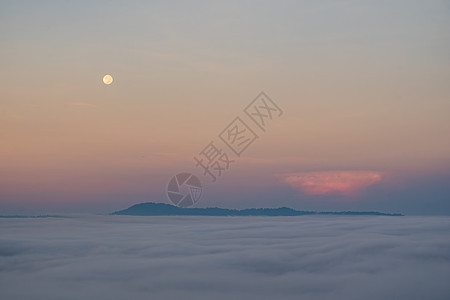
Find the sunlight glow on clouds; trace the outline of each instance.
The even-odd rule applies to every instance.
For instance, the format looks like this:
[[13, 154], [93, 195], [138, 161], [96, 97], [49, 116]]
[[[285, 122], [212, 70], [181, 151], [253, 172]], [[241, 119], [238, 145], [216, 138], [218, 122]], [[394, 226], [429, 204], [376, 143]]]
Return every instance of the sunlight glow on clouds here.
[[314, 195], [334, 194], [355, 195], [374, 183], [379, 182], [382, 178], [382, 173], [370, 171], [327, 171], [323, 172], [305, 172], [293, 173], [282, 176], [284, 181], [296, 189], [298, 189], [307, 194]]

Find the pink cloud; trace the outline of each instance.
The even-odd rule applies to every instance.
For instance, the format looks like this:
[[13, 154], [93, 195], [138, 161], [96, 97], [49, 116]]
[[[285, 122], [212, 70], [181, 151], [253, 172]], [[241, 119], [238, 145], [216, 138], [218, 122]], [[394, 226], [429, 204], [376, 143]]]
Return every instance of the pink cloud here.
[[382, 173], [370, 171], [327, 171], [323, 172], [304, 172], [285, 174], [280, 176], [284, 181], [293, 187], [307, 194], [314, 195], [336, 194], [351, 195], [355, 195], [374, 183], [379, 182], [382, 178]]

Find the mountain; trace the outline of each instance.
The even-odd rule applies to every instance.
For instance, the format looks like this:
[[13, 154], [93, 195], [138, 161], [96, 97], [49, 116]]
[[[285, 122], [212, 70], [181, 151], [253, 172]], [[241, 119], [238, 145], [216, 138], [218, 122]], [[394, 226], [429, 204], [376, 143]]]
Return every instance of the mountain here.
[[352, 211], [336, 212], [325, 212], [303, 211], [298, 211], [287, 207], [275, 208], [255, 208], [239, 210], [233, 209], [226, 209], [214, 207], [215, 208], [183, 208], [167, 204], [147, 202], [147, 203], [136, 204], [126, 209], [112, 213], [114, 215], [154, 216], [167, 216], [184, 215], [207, 216], [290, 216], [313, 215], [365, 215], [388, 216], [403, 216], [400, 214], [393, 214], [377, 212], [356, 212]]

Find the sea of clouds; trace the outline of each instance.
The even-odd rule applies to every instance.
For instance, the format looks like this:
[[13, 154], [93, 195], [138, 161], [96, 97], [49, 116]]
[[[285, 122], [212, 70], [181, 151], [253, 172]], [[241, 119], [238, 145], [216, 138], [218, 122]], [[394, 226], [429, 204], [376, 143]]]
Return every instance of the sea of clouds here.
[[320, 216], [282, 217], [144, 217], [122, 216], [68, 216], [60, 218], [0, 218], [0, 299], [251, 299], [450, 299], [450, 217]]

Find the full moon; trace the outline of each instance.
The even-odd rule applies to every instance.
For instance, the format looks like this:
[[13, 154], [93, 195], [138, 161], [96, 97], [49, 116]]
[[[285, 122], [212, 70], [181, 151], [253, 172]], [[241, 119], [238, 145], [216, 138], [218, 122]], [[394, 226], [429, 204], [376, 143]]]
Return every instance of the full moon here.
[[110, 75], [105, 75], [103, 78], [103, 80], [104, 84], [109, 85], [113, 82], [113, 77]]

